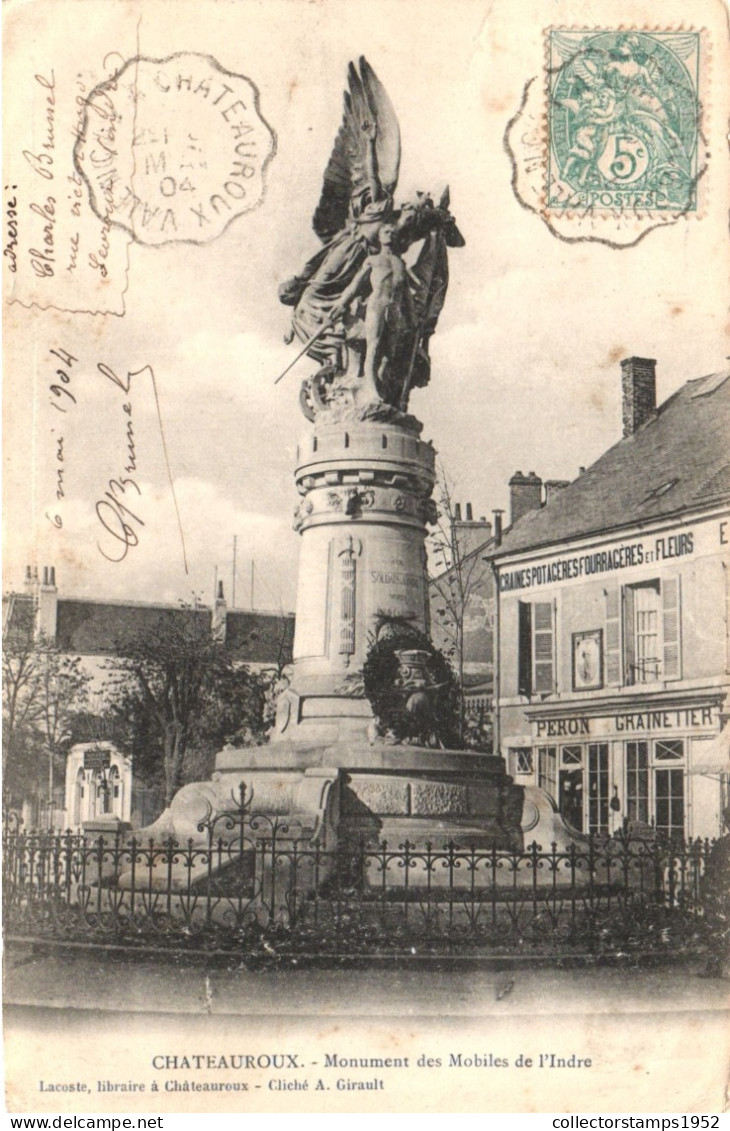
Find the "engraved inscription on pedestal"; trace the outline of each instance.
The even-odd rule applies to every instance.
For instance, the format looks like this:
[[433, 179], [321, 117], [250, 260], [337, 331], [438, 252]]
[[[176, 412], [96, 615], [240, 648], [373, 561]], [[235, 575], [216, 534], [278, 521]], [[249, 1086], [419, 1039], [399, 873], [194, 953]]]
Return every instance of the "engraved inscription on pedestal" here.
[[394, 544], [391, 549], [387, 544], [378, 546], [369, 556], [367, 575], [368, 597], [368, 610], [373, 623], [379, 614], [391, 617], [401, 617], [420, 627], [424, 606], [424, 593], [425, 583], [421, 560], [420, 547], [415, 547], [415, 554], [410, 546]]

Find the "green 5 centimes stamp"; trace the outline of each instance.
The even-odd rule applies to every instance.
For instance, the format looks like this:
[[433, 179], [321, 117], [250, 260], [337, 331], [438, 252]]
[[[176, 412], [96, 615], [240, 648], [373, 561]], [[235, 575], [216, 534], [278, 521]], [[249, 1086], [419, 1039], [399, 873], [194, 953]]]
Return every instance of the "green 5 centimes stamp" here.
[[699, 119], [700, 35], [694, 31], [596, 30], [550, 29], [548, 35], [547, 114], [548, 144], [546, 203], [550, 211], [575, 210], [585, 213], [652, 214], [697, 212]]

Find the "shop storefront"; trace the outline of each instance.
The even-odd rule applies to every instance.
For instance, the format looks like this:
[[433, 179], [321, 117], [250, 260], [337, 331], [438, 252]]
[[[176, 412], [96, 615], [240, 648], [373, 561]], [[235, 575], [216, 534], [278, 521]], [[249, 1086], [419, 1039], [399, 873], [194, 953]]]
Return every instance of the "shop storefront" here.
[[628, 819], [633, 829], [654, 828], [663, 835], [709, 836], [718, 826], [723, 792], [717, 785], [726, 782], [727, 757], [722, 748], [719, 700], [707, 698], [650, 704], [645, 701], [611, 710], [602, 705], [598, 714], [595, 703], [574, 704], [569, 711], [537, 708], [526, 712], [530, 726], [529, 745], [509, 747], [510, 770], [517, 780], [528, 778], [554, 798], [566, 823], [579, 832], [612, 833]]

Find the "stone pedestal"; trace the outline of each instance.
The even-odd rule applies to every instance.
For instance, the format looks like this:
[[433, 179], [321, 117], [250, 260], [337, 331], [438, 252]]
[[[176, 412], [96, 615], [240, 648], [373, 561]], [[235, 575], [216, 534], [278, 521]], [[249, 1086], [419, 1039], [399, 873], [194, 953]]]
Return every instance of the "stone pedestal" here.
[[438, 750], [410, 745], [388, 745], [375, 736], [372, 712], [362, 686], [362, 668], [377, 631], [388, 618], [398, 618], [428, 635], [429, 619], [425, 542], [427, 521], [434, 521], [435, 450], [420, 438], [417, 421], [390, 411], [390, 419], [319, 420], [299, 445], [295, 477], [301, 500], [294, 521], [302, 537], [293, 670], [290, 686], [279, 699], [275, 732], [267, 748], [227, 749], [217, 757], [215, 780], [227, 794], [242, 779], [253, 793], [252, 809], [278, 812], [310, 831], [324, 847], [344, 849], [358, 841], [444, 845], [451, 840], [464, 846], [520, 848], [521, 792], [505, 774], [502, 759], [463, 751]]
[[[373, 847], [385, 840], [395, 850], [404, 843], [441, 849], [451, 841], [462, 847], [520, 849], [522, 791], [512, 784], [500, 757], [404, 744], [389, 745], [376, 736], [372, 711], [363, 689], [361, 669], [382, 622], [395, 617], [428, 635], [429, 625], [425, 541], [427, 520], [433, 521], [434, 448], [419, 438], [417, 421], [383, 406], [372, 406], [386, 419], [319, 420], [299, 446], [295, 476], [301, 498], [294, 521], [302, 537], [293, 668], [289, 688], [280, 696], [274, 735], [266, 747], [224, 749], [218, 756], [212, 782], [186, 786], [146, 835], [200, 839], [199, 824], [208, 815], [232, 810], [243, 781], [251, 812], [265, 815], [261, 824], [250, 822], [250, 836], [269, 835], [267, 822], [277, 821], [277, 845], [295, 841], [319, 846], [328, 856], [318, 880], [324, 882], [336, 859], [361, 841]], [[388, 865], [388, 883], [403, 883], [403, 868]], [[470, 882], [460, 872], [453, 882]]]

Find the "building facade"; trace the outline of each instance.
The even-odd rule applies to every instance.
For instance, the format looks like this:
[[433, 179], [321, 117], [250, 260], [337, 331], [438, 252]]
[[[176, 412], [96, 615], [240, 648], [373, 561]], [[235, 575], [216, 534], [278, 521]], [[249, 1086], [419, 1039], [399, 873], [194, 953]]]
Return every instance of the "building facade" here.
[[493, 557], [498, 593], [498, 741], [516, 782], [540, 787], [553, 799], [567, 825], [579, 832], [612, 833], [627, 820], [635, 830], [653, 828], [666, 836], [713, 837], [722, 831], [721, 813], [728, 804], [730, 653], [728, 575], [730, 561], [730, 379], [723, 373], [691, 381], [657, 409], [653, 360], [631, 358], [622, 363], [624, 439], [544, 505], [529, 510], [510, 528]]

